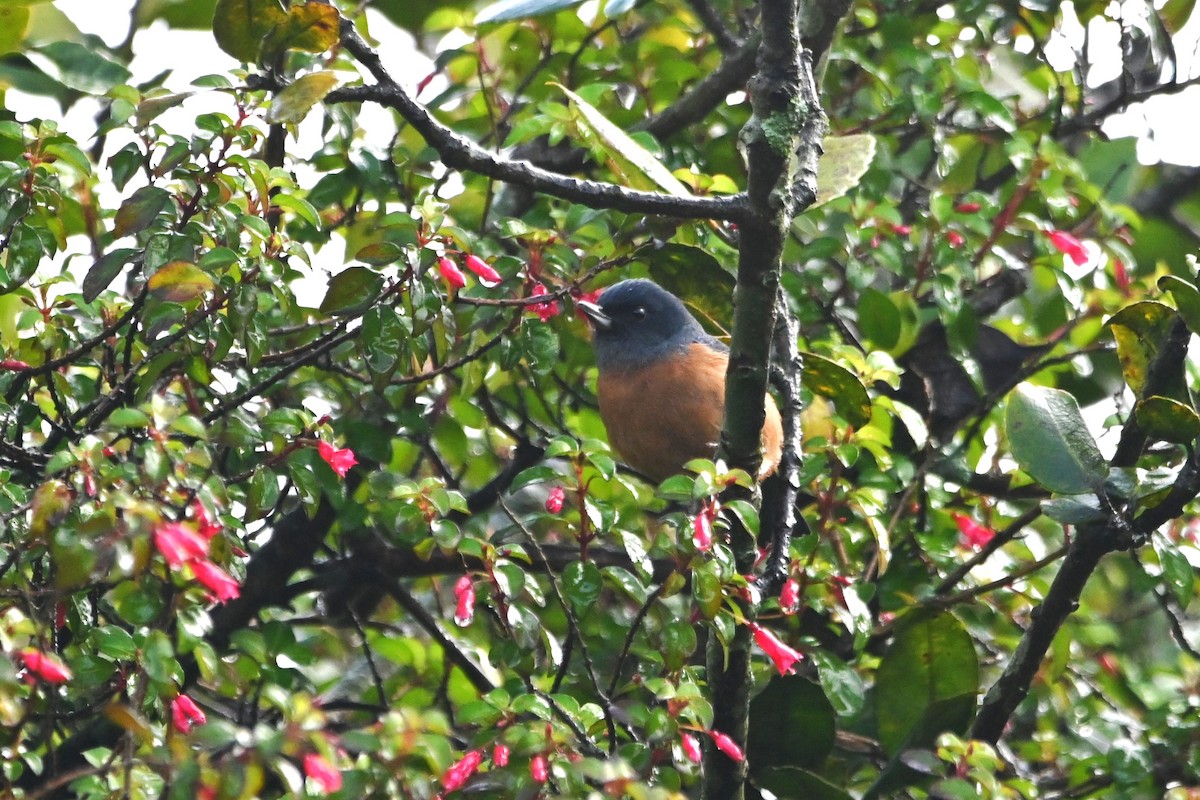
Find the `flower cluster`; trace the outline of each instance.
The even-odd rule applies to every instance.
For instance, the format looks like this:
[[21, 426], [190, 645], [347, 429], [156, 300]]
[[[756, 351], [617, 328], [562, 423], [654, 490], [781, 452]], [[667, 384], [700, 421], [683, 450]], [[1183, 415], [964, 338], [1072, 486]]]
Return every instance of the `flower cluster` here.
[[161, 553], [171, 569], [177, 571], [185, 567], [189, 568], [194, 578], [213, 593], [216, 599], [222, 602], [237, 598], [240, 593], [239, 583], [208, 558], [211, 538], [221, 529], [207, 515], [201, 503], [193, 503], [193, 523], [173, 522], [160, 523], [154, 530], [153, 537], [156, 548]]

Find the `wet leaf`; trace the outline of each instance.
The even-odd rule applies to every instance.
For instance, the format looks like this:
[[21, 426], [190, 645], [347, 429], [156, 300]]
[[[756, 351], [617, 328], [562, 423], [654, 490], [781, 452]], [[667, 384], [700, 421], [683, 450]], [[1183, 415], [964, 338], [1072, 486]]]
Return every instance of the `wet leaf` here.
[[1005, 416], [1005, 426], [1012, 453], [1024, 471], [1049, 490], [1060, 494], [1080, 494], [1096, 491], [1107, 477], [1107, 466], [1081, 415], [1074, 397], [1063, 391], [1025, 383], [1019, 386], [1010, 394]]

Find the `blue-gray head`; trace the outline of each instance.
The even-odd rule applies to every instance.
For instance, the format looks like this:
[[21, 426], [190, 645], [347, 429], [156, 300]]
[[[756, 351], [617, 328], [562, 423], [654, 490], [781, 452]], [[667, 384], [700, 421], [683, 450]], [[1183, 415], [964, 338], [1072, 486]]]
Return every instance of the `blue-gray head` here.
[[648, 365], [674, 352], [685, 350], [690, 344], [699, 342], [721, 350], [726, 349], [719, 341], [707, 334], [679, 299], [651, 281], [643, 279], [630, 279], [615, 284], [604, 291], [596, 303], [580, 302], [575, 304], [592, 322], [597, 363], [600, 369], [632, 369]]

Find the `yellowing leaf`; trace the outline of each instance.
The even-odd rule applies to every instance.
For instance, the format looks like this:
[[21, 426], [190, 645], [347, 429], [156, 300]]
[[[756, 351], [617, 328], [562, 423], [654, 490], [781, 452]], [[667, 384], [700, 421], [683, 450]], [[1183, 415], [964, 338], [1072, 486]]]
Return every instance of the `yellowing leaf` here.
[[319, 53], [331, 48], [339, 39], [341, 18], [336, 8], [325, 3], [310, 2], [290, 8], [285, 21], [271, 30], [262, 42], [261, 56], [264, 63], [271, 63], [280, 53], [290, 49]]
[[0, 54], [17, 50], [23, 41], [28, 28], [31, 13], [27, 7], [13, 6], [0, 6]]
[[186, 261], [175, 261], [166, 264], [151, 276], [148, 281], [148, 288], [153, 295], [162, 300], [178, 303], [185, 303], [198, 298], [215, 287], [212, 279], [196, 265]]
[[869, 167], [875, 153], [876, 145], [875, 138], [869, 134], [857, 134], [845, 136], [827, 136], [823, 142], [823, 153], [820, 159], [818, 169], [818, 188], [815, 206], [821, 205], [844, 195], [857, 185]]
[[314, 105], [322, 99], [337, 85], [338, 79], [333, 72], [323, 71], [301, 77], [288, 86], [275, 97], [266, 115], [267, 122], [271, 124], [290, 124], [300, 122]]
[[560, 84], [552, 83], [567, 95], [577, 123], [589, 134], [594, 136], [609, 159], [613, 169], [622, 175], [631, 187], [643, 189], [656, 189], [675, 196], [686, 197], [692, 196], [685, 185], [680, 181], [653, 155], [607, 118], [597, 109], [575, 93]]

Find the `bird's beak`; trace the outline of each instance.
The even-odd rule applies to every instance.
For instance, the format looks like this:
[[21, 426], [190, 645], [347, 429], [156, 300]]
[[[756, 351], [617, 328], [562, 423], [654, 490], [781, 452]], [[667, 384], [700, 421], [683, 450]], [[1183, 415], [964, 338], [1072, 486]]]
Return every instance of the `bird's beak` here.
[[585, 301], [575, 301], [575, 307], [581, 311], [595, 328], [600, 331], [608, 331], [612, 326], [612, 318], [605, 314], [599, 306], [591, 302]]

